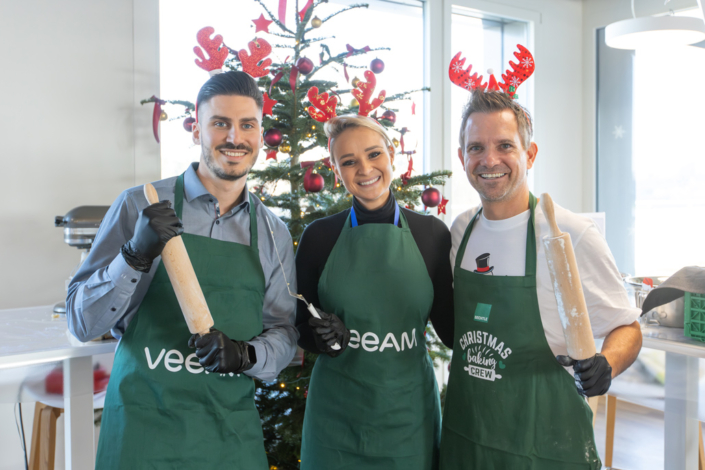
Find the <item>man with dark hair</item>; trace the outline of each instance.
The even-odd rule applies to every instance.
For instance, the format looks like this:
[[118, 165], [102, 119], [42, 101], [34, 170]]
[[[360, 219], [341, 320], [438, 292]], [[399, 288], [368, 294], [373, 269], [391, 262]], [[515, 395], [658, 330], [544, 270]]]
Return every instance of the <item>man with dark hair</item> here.
[[[287, 283], [296, 280], [291, 238], [285, 225], [247, 190], [246, 178], [262, 146], [262, 96], [253, 78], [241, 72], [228, 72], [212, 76], [197, 95], [197, 121], [193, 126], [193, 141], [201, 146], [200, 161], [189, 166], [182, 175], [153, 183], [162, 202], [148, 205], [141, 186], [123, 191], [104, 218], [91, 252], [68, 288], [67, 311], [70, 331], [83, 342], [110, 331], [120, 340], [108, 389], [102, 423], [96, 469], [232, 468], [246, 470], [267, 468], [260, 418], [254, 404], [254, 377], [271, 382], [292, 359], [298, 337], [295, 321], [295, 300], [287, 294]], [[190, 335], [160, 256], [166, 242], [181, 233], [216, 326], [203, 336]]]
[[451, 263], [454, 267], [455, 319], [454, 351], [444, 411], [440, 465], [441, 470], [486, 469], [599, 470], [601, 466], [594, 442], [591, 413], [584, 397], [605, 394], [614, 378], [631, 365], [641, 349], [641, 334], [637, 319], [641, 311], [630, 307], [619, 273], [605, 240], [592, 221], [555, 205], [555, 215], [560, 229], [571, 234], [594, 336], [605, 338], [600, 354], [577, 362], [567, 356], [567, 350], [543, 244], [539, 242], [548, 232], [548, 224], [529, 189], [527, 171], [533, 167], [538, 150], [532, 139], [532, 123], [529, 113], [506, 92], [475, 90], [463, 113], [458, 154], [470, 182], [480, 195], [481, 205], [460, 215], [452, 224]]

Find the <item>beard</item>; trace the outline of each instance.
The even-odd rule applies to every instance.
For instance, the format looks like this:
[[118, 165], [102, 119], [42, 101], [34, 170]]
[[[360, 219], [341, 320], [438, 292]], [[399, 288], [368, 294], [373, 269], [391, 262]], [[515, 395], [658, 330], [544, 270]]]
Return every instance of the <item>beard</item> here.
[[[490, 202], [500, 202], [506, 200], [511, 199], [518, 189], [524, 184], [526, 177], [520, 177], [515, 180], [511, 180], [515, 173], [510, 171], [509, 167], [503, 166], [489, 168], [485, 167], [478, 167], [473, 174], [473, 178], [469, 178], [471, 185], [479, 194], [483, 200]], [[508, 174], [508, 180], [506, 185], [502, 188], [494, 187], [487, 187], [480, 182], [488, 181], [481, 178], [480, 174], [486, 174], [503, 173]]]
[[[217, 178], [227, 181], [235, 181], [243, 177], [247, 176], [252, 167], [253, 163], [241, 170], [230, 173], [224, 169], [217, 165], [210, 149], [204, 147], [203, 152], [204, 160], [207, 167]], [[245, 144], [240, 144], [236, 146], [232, 144], [226, 144], [216, 147], [216, 150], [243, 150], [252, 153], [253, 149]]]

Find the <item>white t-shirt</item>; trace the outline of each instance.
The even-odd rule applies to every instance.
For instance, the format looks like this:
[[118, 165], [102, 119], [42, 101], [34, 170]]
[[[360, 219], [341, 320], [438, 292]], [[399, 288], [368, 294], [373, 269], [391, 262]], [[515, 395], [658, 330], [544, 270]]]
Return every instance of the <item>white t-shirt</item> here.
[[[576, 257], [594, 337], [601, 338], [606, 336], [617, 327], [630, 324], [637, 320], [642, 311], [630, 306], [623, 282], [607, 243], [592, 220], [578, 215], [554, 204], [557, 224], [561, 230], [570, 234]], [[464, 270], [498, 276], [524, 276], [526, 240], [530, 212], [528, 211], [508, 219], [494, 221], [488, 220], [481, 213], [472, 230], [461, 265]], [[547, 341], [554, 355], [567, 355], [567, 350], [546, 259], [542, 238], [549, 233], [548, 224], [539, 206], [535, 210], [535, 225], [537, 252], [537, 293], [540, 313]], [[479, 206], [463, 213], [453, 222], [451, 229], [452, 242], [451, 263], [454, 268], [457, 252], [468, 224], [480, 207]]]

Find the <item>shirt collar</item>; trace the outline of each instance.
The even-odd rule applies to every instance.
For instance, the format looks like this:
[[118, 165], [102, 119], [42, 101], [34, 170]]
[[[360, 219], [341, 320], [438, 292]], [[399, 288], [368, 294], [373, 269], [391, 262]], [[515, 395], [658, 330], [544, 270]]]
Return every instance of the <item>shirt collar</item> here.
[[[205, 195], [208, 196], [213, 197], [204, 186], [197, 174], [199, 162], [194, 162], [186, 169], [184, 176], [184, 187], [185, 199], [190, 204], [193, 200]], [[247, 181], [243, 190], [245, 195], [244, 201], [233, 208], [230, 212], [237, 213], [242, 207], [250, 211], [250, 201], [248, 191]]]

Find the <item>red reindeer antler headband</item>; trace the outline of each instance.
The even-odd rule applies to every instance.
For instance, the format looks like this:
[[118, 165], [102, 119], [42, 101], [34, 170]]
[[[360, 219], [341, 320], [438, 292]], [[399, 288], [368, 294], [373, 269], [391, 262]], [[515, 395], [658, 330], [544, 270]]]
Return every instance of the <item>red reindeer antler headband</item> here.
[[[197, 36], [197, 40], [201, 47], [195, 46], [193, 50], [198, 57], [195, 62], [199, 67], [207, 71], [212, 76], [218, 73], [222, 73], [222, 67], [227, 57], [229, 52], [228, 48], [223, 45], [223, 39], [221, 35], [215, 35], [212, 40], [210, 37], [214, 32], [214, 28], [210, 27], [205, 27], [198, 31]], [[208, 54], [209, 58], [205, 59], [204, 50]]]
[[[228, 47], [223, 43], [223, 39], [221, 35], [216, 35], [211, 39], [215, 29], [211, 27], [205, 27], [197, 32], [197, 40], [201, 47], [195, 46], [194, 51], [199, 58], [194, 60], [199, 67], [209, 72], [211, 76], [223, 72], [222, 68], [229, 53]], [[242, 65], [243, 71], [254, 78], [262, 77], [269, 73], [268, 67], [273, 63], [271, 59], [266, 57], [272, 52], [272, 46], [265, 40], [260, 38], [256, 38], [248, 43], [249, 53], [244, 49], [240, 50], [237, 55]], [[198, 122], [198, 103], [196, 103], [195, 110], [195, 122]], [[208, 59], [205, 58], [204, 50], [209, 55]]]
[[[379, 93], [378, 97], [371, 100], [376, 84], [376, 78], [374, 73], [368, 70], [364, 74], [366, 81], [360, 80], [355, 88], [351, 92], [357, 100], [359, 104], [359, 110], [358, 115], [368, 117], [370, 112], [379, 107], [384, 101], [386, 94], [384, 90]], [[318, 122], [324, 123], [337, 116], [336, 112], [337, 98], [326, 93], [318, 94], [318, 88], [314, 86], [309, 89], [307, 95], [312, 105], [307, 108], [309, 115]], [[330, 139], [328, 139], [328, 149], [330, 153]]]
[[477, 74], [470, 75], [472, 65], [470, 64], [467, 69], [463, 69], [465, 58], [461, 58], [462, 52], [457, 53], [450, 63], [449, 70], [449, 76], [451, 81], [462, 88], [471, 91], [479, 90], [496, 91], [502, 90], [513, 98], [517, 98], [516, 91], [519, 85], [521, 84], [532, 75], [535, 69], [535, 63], [532, 55], [523, 45], [517, 45], [519, 51], [514, 53], [515, 57], [519, 60], [519, 63], [509, 62], [513, 70], [507, 70], [502, 76], [502, 82], [498, 83], [490, 70], [489, 83], [482, 83], [482, 76]]

